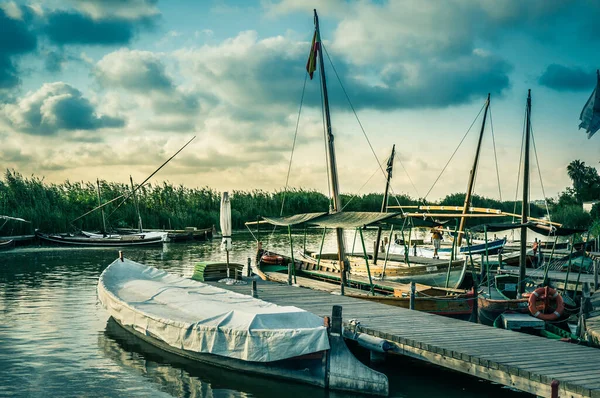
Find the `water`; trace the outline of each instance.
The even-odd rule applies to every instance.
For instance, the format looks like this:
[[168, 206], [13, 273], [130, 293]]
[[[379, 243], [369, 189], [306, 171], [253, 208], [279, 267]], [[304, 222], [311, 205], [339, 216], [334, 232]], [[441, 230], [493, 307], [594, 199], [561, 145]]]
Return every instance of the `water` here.
[[[81, 249], [36, 247], [0, 252], [0, 396], [38, 396], [85, 397], [130, 396], [227, 397], [276, 397], [283, 396], [343, 397], [349, 394], [330, 393], [311, 387], [248, 376], [196, 363], [165, 353], [142, 342], [108, 322], [108, 316], [97, 300], [96, 289], [98, 276], [117, 256], [116, 249]], [[526, 396], [493, 384], [403, 358], [394, 358], [381, 369], [389, 375], [392, 397], [438, 397]], [[224, 260], [225, 254], [220, 251], [218, 241], [187, 244], [166, 244], [163, 249], [126, 249], [125, 257], [188, 277], [192, 275], [194, 264], [201, 260]], [[245, 264], [248, 257], [254, 257], [255, 245], [250, 234], [234, 234], [235, 244], [231, 259]], [[268, 244], [264, 235], [260, 237], [270, 249], [289, 250], [287, 235], [275, 235]], [[321, 240], [320, 234], [308, 234], [307, 246], [316, 248]], [[332, 234], [326, 237], [326, 248], [333, 249], [334, 241]], [[295, 245], [302, 245], [304, 237], [300, 234], [294, 236]], [[352, 233], [346, 237], [351, 248]], [[365, 240], [373, 241], [370, 234]]]

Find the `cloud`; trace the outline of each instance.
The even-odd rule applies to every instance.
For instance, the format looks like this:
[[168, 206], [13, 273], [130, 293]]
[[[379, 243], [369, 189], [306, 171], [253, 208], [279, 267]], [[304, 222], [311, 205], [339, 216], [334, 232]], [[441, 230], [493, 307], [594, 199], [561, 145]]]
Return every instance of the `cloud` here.
[[157, 0], [73, 0], [74, 4], [79, 10], [83, 11], [91, 16], [95, 19], [99, 19], [109, 17], [117, 17], [125, 19], [137, 19], [150, 17], [154, 17], [160, 14], [159, 10], [156, 7]]
[[19, 76], [15, 61], [18, 56], [32, 52], [37, 48], [37, 38], [29, 29], [28, 20], [22, 9], [17, 6], [13, 3], [9, 3], [0, 8], [0, 37], [4, 38], [0, 42], [0, 89], [6, 89], [18, 85], [19, 81]]
[[73, 11], [56, 10], [50, 13], [44, 31], [52, 43], [59, 45], [75, 44], [94, 45], [115, 45], [128, 44], [133, 38], [139, 26], [152, 26], [152, 19], [147, 19], [133, 20], [117, 17], [108, 17], [101, 19], [95, 19], [88, 15]]
[[114, 128], [124, 126], [124, 119], [102, 115], [98, 115], [89, 100], [83, 97], [80, 91], [63, 82], [45, 83], [38, 91], [31, 93], [23, 98], [16, 104], [5, 105], [4, 112], [10, 124], [16, 129], [22, 132], [34, 135], [55, 135], [62, 131], [88, 130], [96, 130], [102, 128]]
[[125, 49], [121, 49], [105, 56], [97, 63], [94, 69], [94, 74], [99, 83], [106, 88], [121, 88], [139, 96], [141, 101], [150, 101], [150, 105], [158, 114], [180, 114], [184, 115], [192, 113], [198, 110], [199, 106], [198, 98], [193, 94], [185, 92], [175, 84], [172, 77], [168, 74], [159, 54], [150, 52]]
[[550, 64], [538, 79], [539, 84], [557, 91], [570, 91], [589, 90], [593, 88], [596, 81], [596, 74], [592, 71], [586, 71], [579, 67], [569, 67], [557, 64]]

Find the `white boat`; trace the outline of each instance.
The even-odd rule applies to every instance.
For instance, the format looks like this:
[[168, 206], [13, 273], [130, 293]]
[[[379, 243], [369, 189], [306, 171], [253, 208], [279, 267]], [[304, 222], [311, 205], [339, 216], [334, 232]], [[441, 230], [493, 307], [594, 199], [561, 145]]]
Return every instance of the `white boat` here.
[[111, 316], [121, 327], [142, 339], [166, 351], [221, 367], [297, 381], [332, 389], [347, 390], [382, 395], [388, 395], [388, 382], [386, 376], [371, 369], [356, 360], [348, 350], [341, 336], [328, 332], [321, 317], [295, 307], [281, 306], [182, 277], [126, 259], [117, 259], [101, 274], [98, 284], [98, 298]]

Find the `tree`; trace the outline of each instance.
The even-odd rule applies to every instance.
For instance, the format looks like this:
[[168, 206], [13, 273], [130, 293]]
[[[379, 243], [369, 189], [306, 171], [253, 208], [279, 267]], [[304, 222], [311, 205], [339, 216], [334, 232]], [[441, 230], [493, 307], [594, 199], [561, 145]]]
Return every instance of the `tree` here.
[[586, 166], [584, 161], [574, 160], [567, 167], [567, 172], [573, 183], [574, 195], [579, 203], [590, 200], [596, 199], [600, 197], [600, 176], [594, 167]]

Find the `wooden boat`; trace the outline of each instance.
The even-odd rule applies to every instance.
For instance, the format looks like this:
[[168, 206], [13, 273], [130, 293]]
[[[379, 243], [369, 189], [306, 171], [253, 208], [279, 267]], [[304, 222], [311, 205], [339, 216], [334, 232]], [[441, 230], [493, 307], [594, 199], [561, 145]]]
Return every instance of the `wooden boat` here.
[[11, 239], [12, 240], [4, 240], [0, 241], [0, 250], [8, 250], [14, 248], [15, 244], [15, 241]]
[[135, 336], [165, 351], [197, 361], [232, 370], [305, 383], [335, 390], [343, 390], [387, 396], [389, 389], [386, 376], [367, 367], [357, 360], [348, 350], [339, 331], [331, 334], [319, 316], [294, 307], [283, 307], [254, 298], [167, 273], [161, 270], [121, 258], [109, 265], [100, 276], [98, 284], [98, 298], [118, 325]]
[[[457, 258], [464, 258], [470, 254], [474, 256], [484, 254], [486, 253], [486, 243], [479, 243], [471, 246], [461, 246], [456, 257]], [[434, 250], [432, 246], [419, 246], [415, 247], [409, 247], [409, 253], [417, 256], [430, 258], [434, 258]], [[502, 250], [506, 243], [506, 239], [502, 238], [487, 242], [487, 255], [493, 255], [498, 253]], [[389, 253], [397, 255], [404, 255], [406, 248], [406, 246], [400, 243], [391, 243]], [[439, 258], [449, 259], [453, 248], [447, 247], [441, 247], [438, 251]]]
[[70, 246], [106, 247], [145, 246], [162, 246], [163, 242], [162, 236], [154, 236], [147, 238], [143, 235], [124, 235], [116, 237], [96, 238], [83, 236], [61, 235], [51, 235], [38, 232], [35, 234], [41, 241], [59, 245]]
[[[434, 314], [463, 319], [467, 319], [473, 314], [474, 292], [461, 289], [437, 288], [416, 283], [415, 290], [414, 309]], [[345, 287], [345, 295], [356, 298], [409, 309], [410, 303], [411, 288], [410, 284], [404, 284], [387, 281], [375, 281], [373, 294], [369, 292], [370, 286], [368, 279], [351, 275], [348, 280], [350, 287]], [[294, 279], [296, 285], [316, 290], [327, 291], [335, 294], [339, 292], [339, 273], [323, 271], [308, 271], [299, 273]], [[288, 275], [284, 273], [268, 271], [264, 273], [259, 266], [258, 274], [262, 279], [280, 283], [288, 283]]]

